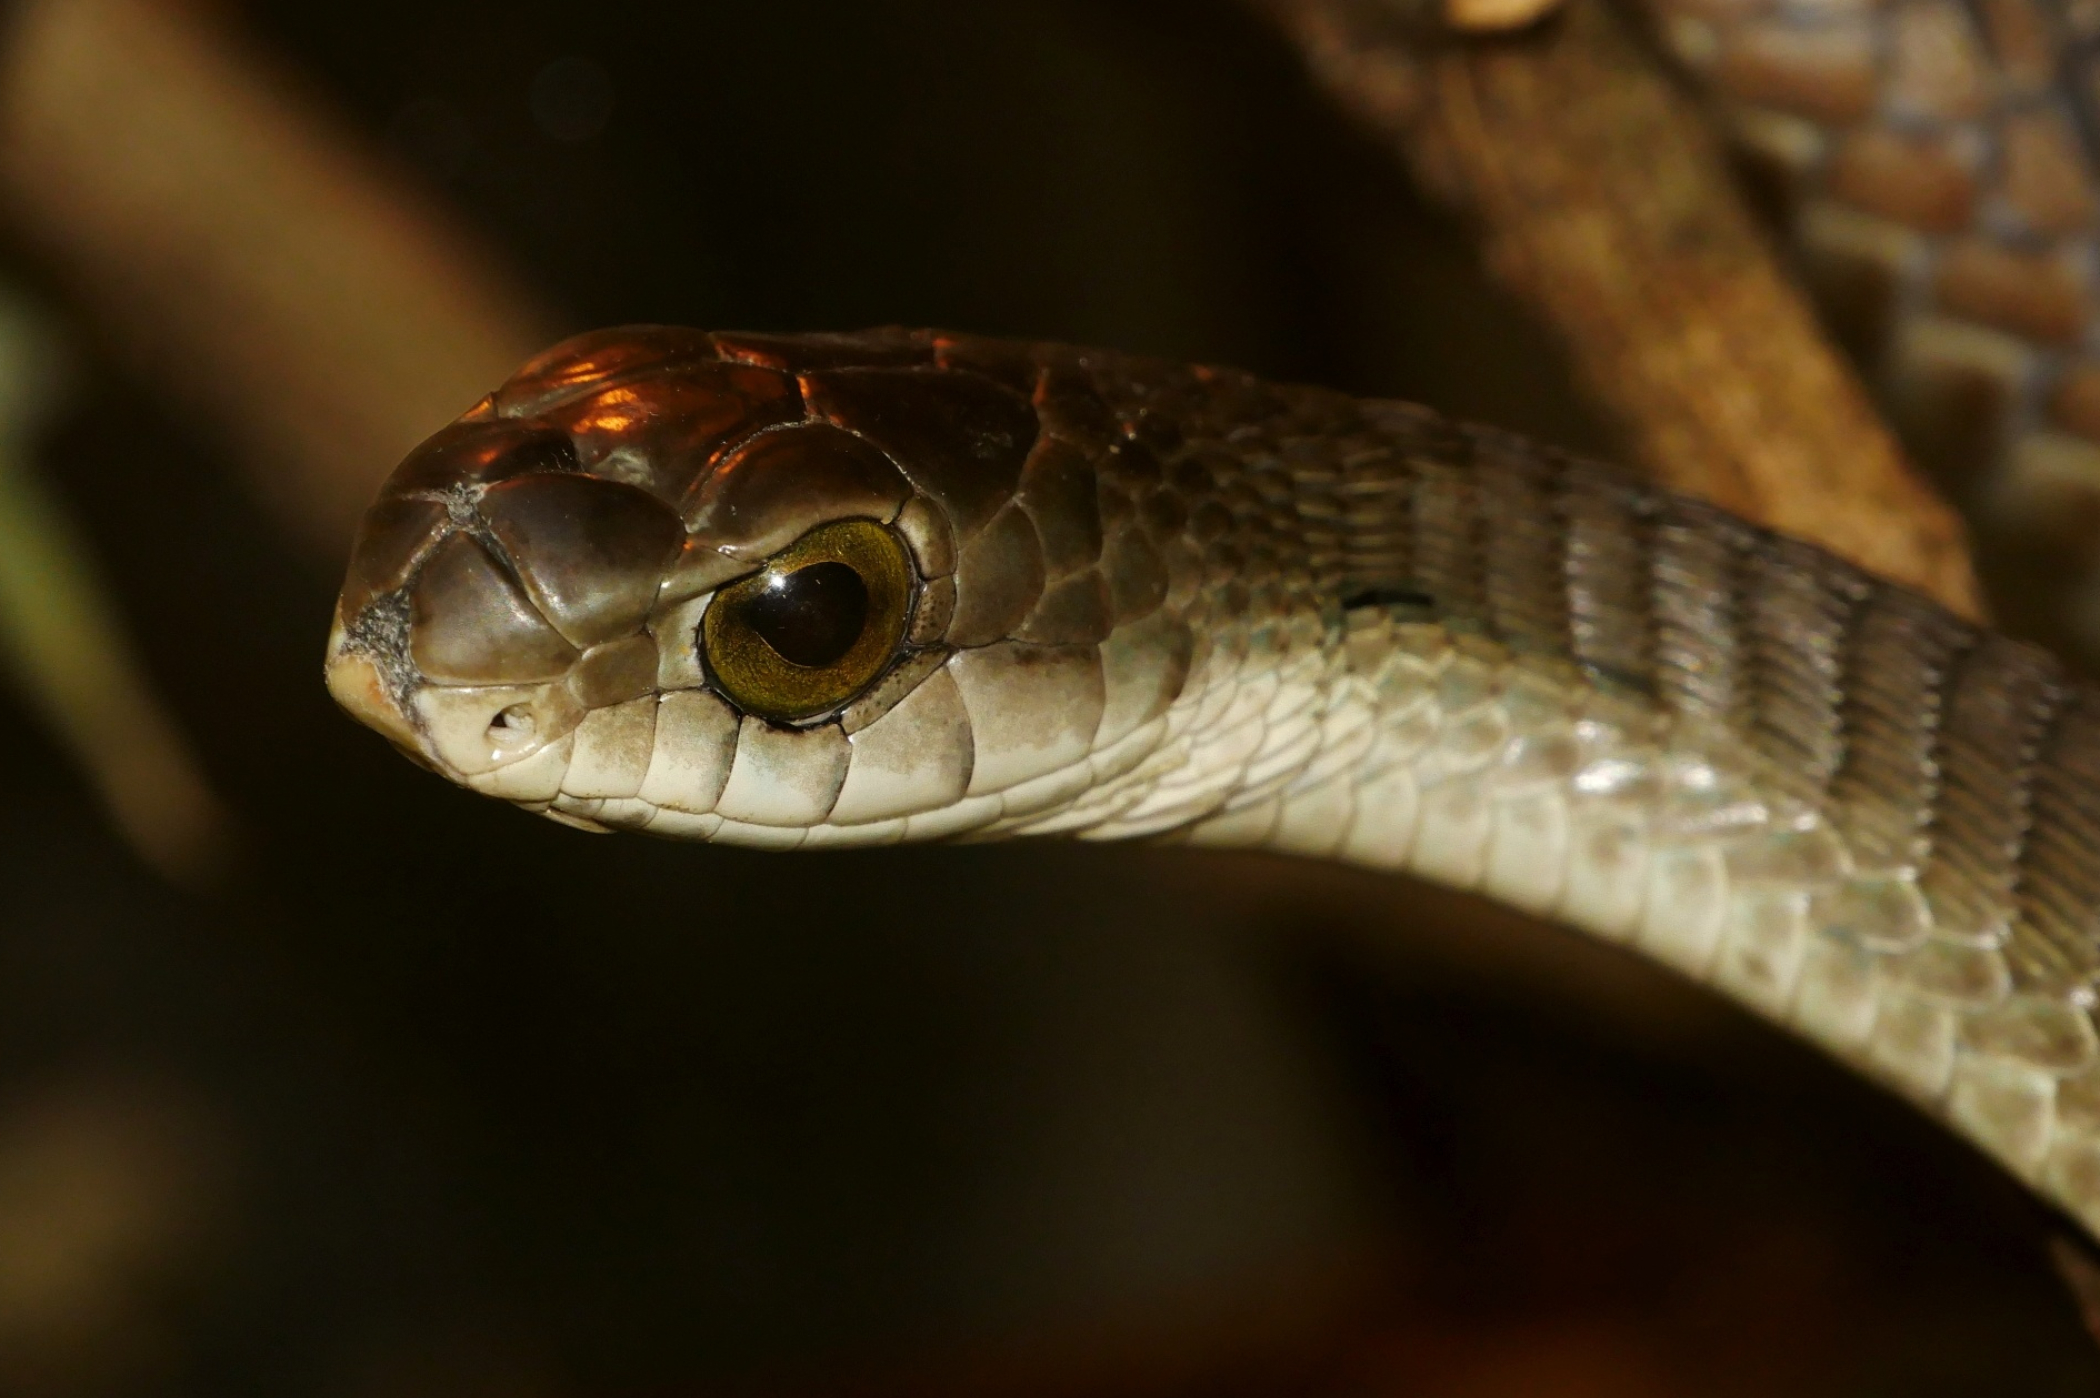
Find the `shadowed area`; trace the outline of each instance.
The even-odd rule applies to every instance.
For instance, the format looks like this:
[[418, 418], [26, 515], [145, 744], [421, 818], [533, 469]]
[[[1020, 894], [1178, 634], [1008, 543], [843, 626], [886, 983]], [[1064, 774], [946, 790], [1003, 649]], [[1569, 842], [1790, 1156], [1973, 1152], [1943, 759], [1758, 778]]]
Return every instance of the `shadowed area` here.
[[[214, 897], [173, 895], [133, 862], [20, 706], [0, 865], [0, 1385], [28, 1393], [606, 1394], [753, 1391], [1520, 1394], [2081, 1392], [2100, 1366], [2041, 1250], [2051, 1221], [1992, 1169], [1876, 1091], [1626, 956], [1416, 885], [1287, 863], [1055, 845], [835, 855], [792, 864], [757, 853], [583, 837], [446, 788], [337, 715], [317, 677], [348, 512], [307, 513], [232, 468], [287, 448], [278, 417], [258, 438], [225, 425], [254, 381], [222, 360], [201, 392], [109, 328], [40, 460], [109, 576], [150, 672], [249, 841], [238, 878]], [[235, 17], [380, 171], [510, 260], [558, 332], [634, 320], [797, 329], [905, 322], [1079, 340], [1411, 397], [1577, 447], [1608, 451], [1539, 333], [1480, 283], [1465, 243], [1307, 91], [1289, 56], [1251, 24], [1199, 4], [833, 5], [684, 7], [514, 5], [242, 6]], [[544, 641], [563, 660], [618, 587], [547, 590], [586, 599]], [[760, 364], [735, 371], [738, 422], [778, 412], [777, 377]], [[50, 295], [110, 325], [108, 304], [51, 271]], [[688, 482], [630, 479], [637, 496], [670, 499]], [[332, 424], [292, 413], [295, 435], [336, 442]]]

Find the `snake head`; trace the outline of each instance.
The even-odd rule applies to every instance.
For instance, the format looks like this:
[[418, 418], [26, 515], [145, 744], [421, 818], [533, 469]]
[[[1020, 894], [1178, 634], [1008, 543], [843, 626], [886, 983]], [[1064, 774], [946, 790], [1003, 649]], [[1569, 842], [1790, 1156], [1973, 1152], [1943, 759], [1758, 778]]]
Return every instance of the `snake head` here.
[[[1043, 371], [1016, 349], [916, 331], [776, 338], [637, 326], [586, 335], [550, 350], [401, 462], [362, 521], [330, 640], [327, 683], [343, 706], [421, 763], [466, 786], [588, 828], [626, 827], [765, 845], [888, 841], [981, 795], [1087, 763], [1111, 707], [1103, 642], [1162, 606], [1165, 568], [1146, 537], [1106, 550], [1093, 461], [1071, 436], [1046, 432], [1034, 392]], [[1186, 631], [1165, 638], [1166, 665], [1138, 666], [1142, 719], [1154, 718], [1186, 674]], [[1108, 725], [1128, 733], [1135, 710]]]

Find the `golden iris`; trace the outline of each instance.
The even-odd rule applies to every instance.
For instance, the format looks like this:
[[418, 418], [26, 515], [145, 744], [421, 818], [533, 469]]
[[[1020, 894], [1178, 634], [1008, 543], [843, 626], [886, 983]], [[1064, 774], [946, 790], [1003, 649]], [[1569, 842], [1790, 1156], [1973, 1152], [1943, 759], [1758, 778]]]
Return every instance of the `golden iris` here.
[[818, 526], [777, 555], [759, 572], [722, 589], [706, 609], [700, 630], [705, 657], [721, 692], [744, 711], [773, 721], [793, 721], [821, 715], [853, 698], [887, 667], [905, 634], [912, 594], [912, 571], [902, 544], [886, 527], [869, 519], [849, 519]]

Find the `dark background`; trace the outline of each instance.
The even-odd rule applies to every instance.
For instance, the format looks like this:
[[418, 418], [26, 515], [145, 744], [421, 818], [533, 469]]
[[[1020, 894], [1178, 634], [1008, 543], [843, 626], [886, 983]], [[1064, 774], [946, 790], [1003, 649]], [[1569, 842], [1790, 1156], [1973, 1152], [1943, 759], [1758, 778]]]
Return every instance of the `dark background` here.
[[[159, 683], [242, 820], [243, 870], [222, 896], [177, 896], [133, 863], [25, 712], [11, 711], [10, 799], [0, 806], [0, 1251], [40, 1236], [6, 1211], [49, 1175], [83, 1219], [141, 1219], [147, 1238], [49, 1313], [0, 1311], [0, 1392], [574, 1395], [794, 1390], [1514, 1394], [2091, 1392], [2100, 1362], [2040, 1251], [2052, 1220], [1959, 1145], [1810, 1054], [1622, 956], [1414, 884], [1281, 863], [1055, 845], [792, 857], [579, 835], [432, 782], [332, 711], [318, 680], [333, 572], [285, 543], [213, 450], [92, 353], [44, 462], [114, 577]], [[638, 320], [795, 330], [900, 322], [1099, 343], [1420, 400], [1587, 450], [1611, 450], [1540, 333], [1478, 277], [1464, 236], [1422, 207], [1385, 156], [1321, 107], [1280, 43], [1227, 7], [1193, 3], [275, 4], [238, 13], [363, 138], [477, 225], [571, 328]]]

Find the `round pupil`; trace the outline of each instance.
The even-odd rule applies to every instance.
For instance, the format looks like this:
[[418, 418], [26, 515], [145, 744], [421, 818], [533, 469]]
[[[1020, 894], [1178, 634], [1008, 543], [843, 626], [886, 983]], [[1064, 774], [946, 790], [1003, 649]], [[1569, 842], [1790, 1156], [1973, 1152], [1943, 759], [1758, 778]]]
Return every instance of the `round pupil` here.
[[868, 616], [869, 593], [858, 572], [846, 564], [826, 561], [813, 564], [789, 573], [769, 575], [765, 584], [742, 602], [741, 620], [787, 662], [807, 668], [823, 668], [841, 659], [860, 637]]

